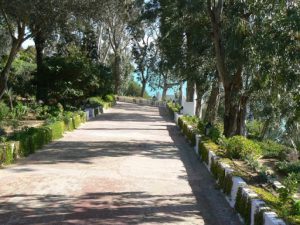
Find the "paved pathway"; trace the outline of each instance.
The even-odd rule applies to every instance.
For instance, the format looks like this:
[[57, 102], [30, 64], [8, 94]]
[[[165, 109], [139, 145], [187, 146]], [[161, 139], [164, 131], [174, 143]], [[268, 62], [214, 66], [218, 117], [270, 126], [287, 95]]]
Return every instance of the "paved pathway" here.
[[64, 138], [57, 142], [49, 145], [37, 153], [20, 161], [16, 165], [0, 170], [0, 224], [110, 224], [114, 225], [123, 224], [184, 224], [231, 225], [239, 224], [237, 217], [229, 206], [220, 192], [216, 188], [213, 180], [202, 164], [197, 161], [191, 147], [186, 142], [173, 123], [165, 119], [163, 110], [151, 107], [139, 106], [126, 103], [120, 103], [108, 113], [90, 121], [74, 132], [66, 134]]

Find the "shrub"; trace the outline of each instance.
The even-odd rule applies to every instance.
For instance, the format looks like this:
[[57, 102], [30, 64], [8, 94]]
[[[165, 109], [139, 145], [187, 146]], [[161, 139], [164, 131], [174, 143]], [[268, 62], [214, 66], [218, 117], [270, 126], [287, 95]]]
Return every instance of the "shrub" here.
[[88, 101], [87, 99], [89, 105], [91, 106], [89, 107], [95, 107], [104, 106], [104, 100], [100, 97], [90, 97], [89, 99], [88, 97]]
[[0, 145], [0, 164], [4, 163], [5, 164], [9, 164], [13, 163], [14, 159], [14, 156], [12, 147], [10, 143], [4, 143]]
[[238, 159], [242, 159], [253, 158], [255, 159], [260, 157], [261, 155], [261, 149], [259, 145], [253, 141], [246, 138], [242, 136], [234, 136], [224, 141], [227, 156], [231, 158]]
[[68, 111], [66, 112], [64, 112], [63, 120], [65, 125], [65, 130], [67, 131], [71, 131], [75, 129], [73, 122], [73, 114], [75, 113]]
[[197, 129], [200, 134], [204, 135], [205, 133], [205, 125], [203, 121], [201, 120], [199, 120], [197, 125]]
[[212, 141], [214, 141], [216, 143], [222, 135], [223, 131], [223, 129], [224, 129], [222, 124], [220, 123], [215, 123], [217, 124], [213, 125], [208, 134], [208, 137], [212, 139]]
[[253, 121], [246, 123], [246, 127], [248, 134], [249, 138], [253, 138], [258, 139], [262, 131], [263, 127], [263, 123], [257, 120], [253, 120]]
[[167, 105], [168, 109], [175, 113], [175, 112], [178, 113], [179, 112], [181, 107], [178, 103], [168, 102]]
[[115, 103], [116, 100], [114, 95], [106, 95], [104, 98], [104, 99], [106, 102]]
[[27, 156], [33, 153], [44, 145], [48, 143], [52, 140], [52, 134], [50, 129], [46, 127], [43, 127], [39, 128], [27, 128], [16, 134], [13, 138], [14, 140], [19, 141], [19, 154], [22, 156]]
[[85, 123], [86, 121], [86, 113], [82, 111], [79, 111], [78, 113], [81, 119], [81, 123]]
[[8, 106], [3, 102], [0, 102], [0, 121], [4, 120], [8, 115], [10, 110]]
[[201, 158], [201, 160], [205, 162], [208, 166], [209, 160], [209, 151], [207, 147], [205, 142], [200, 142], [199, 145], [199, 150]]
[[81, 118], [80, 115], [77, 114], [73, 116], [73, 121], [72, 119], [74, 127], [76, 129], [80, 126], [81, 122]]
[[200, 119], [196, 116], [182, 116], [182, 119], [185, 123], [194, 127], [197, 127], [198, 123], [198, 122]]
[[48, 128], [51, 130], [51, 139], [54, 140], [58, 139], [62, 137], [63, 137], [64, 129], [64, 123], [62, 121], [58, 121], [54, 123], [46, 126]]
[[15, 119], [21, 119], [28, 114], [29, 110], [29, 108], [21, 103], [22, 102], [18, 102], [16, 106], [13, 108], [12, 113], [12, 117]]
[[260, 145], [262, 151], [262, 155], [267, 158], [280, 158], [281, 154], [285, 151], [286, 147], [286, 146], [280, 144], [274, 141], [270, 140], [265, 140], [261, 142], [258, 142], [256, 143]]
[[211, 162], [211, 171], [218, 183], [218, 184], [225, 194], [229, 196], [231, 194], [232, 186], [233, 186], [232, 175], [230, 174], [226, 174], [225, 170], [224, 170], [219, 162], [214, 159], [212, 159]]
[[180, 118], [179, 116], [178, 121], [178, 125], [181, 130], [183, 130], [183, 127], [184, 123], [181, 116]]
[[279, 171], [287, 175], [287, 174], [292, 173], [300, 173], [300, 161], [294, 162], [289, 162], [283, 161], [285, 162], [280, 162], [276, 164], [276, 166], [278, 170]]

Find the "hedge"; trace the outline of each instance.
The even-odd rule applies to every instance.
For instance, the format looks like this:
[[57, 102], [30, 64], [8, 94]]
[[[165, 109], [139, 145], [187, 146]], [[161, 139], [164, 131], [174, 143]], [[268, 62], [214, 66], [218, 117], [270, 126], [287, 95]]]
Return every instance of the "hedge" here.
[[76, 114], [78, 115], [74, 115], [72, 122], [73, 120], [73, 125], [76, 130], [80, 125], [82, 123], [82, 119], [80, 115]]
[[252, 199], [246, 196], [247, 195], [243, 193], [242, 188], [241, 186], [238, 190], [236, 198], [235, 208], [238, 213], [242, 216], [246, 225], [250, 225], [251, 221], [251, 215]]
[[[79, 127], [81, 123], [86, 122], [86, 117], [84, 112], [80, 112], [75, 114], [69, 115], [72, 117], [67, 117], [62, 121], [57, 121], [51, 124], [36, 128], [28, 128], [17, 133], [12, 137], [10, 138], [10, 142], [3, 144], [0, 148], [0, 164], [10, 164], [18, 157], [25, 157], [33, 153], [37, 150], [42, 148], [45, 145], [55, 140], [60, 139], [65, 131], [70, 131], [75, 129]], [[12, 144], [14, 144], [14, 149], [12, 148]]]
[[51, 133], [51, 140], [55, 140], [59, 139], [63, 137], [63, 134], [65, 130], [65, 125], [63, 121], [58, 121], [54, 123], [46, 126], [46, 127], [50, 129]]
[[7, 143], [0, 146], [0, 161], [5, 164], [9, 164], [13, 163], [14, 159], [14, 154], [12, 146], [10, 143]]

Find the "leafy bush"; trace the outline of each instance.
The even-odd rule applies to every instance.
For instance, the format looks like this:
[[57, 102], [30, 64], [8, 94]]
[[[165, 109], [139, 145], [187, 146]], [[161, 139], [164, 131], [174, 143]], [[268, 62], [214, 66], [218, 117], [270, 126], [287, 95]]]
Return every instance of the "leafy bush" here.
[[205, 123], [201, 120], [199, 120], [197, 125], [197, 129], [200, 134], [204, 135], [205, 133]]
[[82, 121], [81, 122], [81, 118], [80, 115], [76, 114], [73, 116], [73, 124], [75, 129], [77, 129], [80, 125]]
[[8, 106], [3, 102], [0, 102], [0, 121], [4, 120], [8, 115], [10, 110]]
[[257, 142], [260, 146], [261, 147], [263, 156], [267, 158], [280, 158], [280, 155], [285, 151], [286, 147], [286, 146], [280, 144], [274, 141], [270, 140], [265, 140], [261, 142]]
[[0, 164], [10, 164], [14, 161], [14, 157], [13, 150], [11, 144], [7, 143], [4, 143], [0, 145]]
[[103, 99], [100, 97], [89, 97], [91, 98], [87, 98], [89, 99], [87, 100], [90, 107], [97, 107], [101, 106], [103, 107], [105, 103]]
[[253, 120], [253, 121], [246, 123], [246, 127], [248, 134], [249, 137], [252, 138], [258, 139], [262, 131], [263, 127], [263, 123], [257, 120]]
[[19, 119], [19, 120], [21, 119], [28, 114], [29, 110], [29, 108], [25, 105], [24, 105], [20, 102], [18, 102], [16, 106], [13, 108], [12, 113], [12, 118], [15, 119]]
[[294, 162], [289, 162], [283, 161], [285, 162], [280, 162], [276, 164], [276, 166], [278, 170], [279, 171], [285, 174], [294, 173], [300, 173], [300, 161]]
[[88, 58], [76, 47], [73, 46], [68, 49], [68, 56], [59, 56], [55, 55], [44, 59], [44, 64], [41, 72], [43, 75], [39, 81], [39, 88], [47, 90], [42, 92], [43, 96], [41, 98], [48, 101], [52, 98], [56, 102], [61, 102], [64, 106], [71, 105], [80, 106], [87, 96], [101, 96], [113, 92], [113, 82], [111, 70], [107, 67]]
[[75, 129], [73, 121], [73, 112], [64, 112], [64, 116], [63, 119], [65, 126], [65, 130], [67, 131], [71, 131]]
[[168, 102], [167, 105], [168, 109], [175, 113], [175, 112], [178, 113], [179, 112], [181, 107], [178, 103]]
[[46, 126], [46, 127], [50, 129], [51, 133], [51, 140], [55, 140], [60, 138], [63, 137], [64, 129], [65, 129], [64, 126], [64, 122], [60, 121], [58, 121], [54, 123]]
[[[46, 105], [44, 106], [40, 105], [35, 108], [34, 110], [36, 114], [36, 117], [39, 119], [45, 120], [49, 119], [53, 121], [57, 120], [62, 120], [64, 117], [64, 110], [63, 106], [59, 103], [56, 105], [50, 106]], [[53, 118], [57, 118], [54, 120], [53, 119]]]
[[22, 156], [27, 156], [33, 153], [44, 145], [48, 143], [52, 140], [52, 134], [50, 129], [46, 127], [41, 127], [39, 128], [26, 128], [21, 131], [14, 136], [13, 139], [20, 142], [19, 145], [19, 154]]
[[185, 123], [194, 127], [197, 127], [198, 123], [198, 122], [200, 119], [196, 116], [182, 116], [182, 119]]
[[115, 103], [116, 100], [114, 95], [106, 95], [104, 98], [104, 99], [106, 102]]
[[234, 136], [228, 139], [224, 139], [224, 146], [226, 150], [226, 154], [231, 158], [238, 159], [242, 159], [253, 158], [255, 159], [260, 157], [262, 153], [259, 145], [253, 141], [246, 138], [242, 136]]
[[223, 124], [221, 123], [215, 123], [217, 124], [213, 125], [211, 129], [209, 130], [208, 137], [212, 139], [212, 142], [213, 140], [216, 144], [217, 143], [219, 139], [222, 135], [224, 128], [223, 129]]

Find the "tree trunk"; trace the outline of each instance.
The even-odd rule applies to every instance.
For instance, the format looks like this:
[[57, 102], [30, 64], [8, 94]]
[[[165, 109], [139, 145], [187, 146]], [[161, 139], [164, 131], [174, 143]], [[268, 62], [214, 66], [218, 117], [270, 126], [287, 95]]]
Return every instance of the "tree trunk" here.
[[180, 81], [180, 85], [179, 98], [179, 102], [181, 106], [183, 103], [182, 99], [183, 97], [183, 81]]
[[20, 35], [19, 33], [19, 38], [17, 39], [13, 39], [11, 49], [8, 58], [4, 67], [0, 74], [0, 99], [2, 98], [5, 93], [6, 89], [7, 89], [7, 85], [9, 73], [13, 62], [20, 48], [23, 41], [23, 36], [22, 34]]
[[163, 86], [162, 99], [163, 101], [167, 99], [166, 98], [168, 88], [168, 84], [165, 82]]
[[46, 95], [47, 88], [45, 83], [43, 80], [43, 71], [42, 73], [43, 65], [43, 60], [44, 56], [43, 53], [45, 46], [46, 39], [44, 38], [42, 32], [37, 32], [34, 38], [36, 52], [36, 56], [37, 74], [36, 72], [37, 88], [36, 99], [39, 100], [45, 100], [47, 97], [47, 93]]
[[120, 71], [121, 58], [119, 54], [115, 54], [114, 65], [113, 69], [113, 73], [115, 81], [114, 93], [117, 94], [119, 94], [120, 88], [120, 82], [121, 78]]
[[198, 92], [197, 90], [197, 94], [196, 107], [196, 116], [201, 117], [202, 104], [203, 92]]
[[225, 85], [225, 103], [224, 124], [224, 134], [226, 137], [230, 137], [235, 135], [237, 130], [237, 116], [239, 111], [240, 101], [240, 92], [242, 88], [242, 84], [241, 75], [242, 71], [239, 69], [235, 75], [233, 79], [234, 79], [232, 83], [231, 81], [229, 88], [228, 86], [226, 87]]
[[220, 81], [223, 83], [225, 94], [225, 102], [224, 125], [224, 134], [227, 138], [236, 134], [237, 119], [237, 115], [239, 108], [239, 94], [242, 87], [242, 77], [243, 65], [238, 65], [236, 73], [232, 75], [229, 73], [226, 64], [225, 47], [222, 38], [222, 24], [221, 20], [224, 3], [224, 1], [219, 1], [213, 5], [211, 0], [207, 0], [208, 12], [210, 17], [213, 30], [213, 40], [215, 51], [217, 68]]
[[236, 135], [246, 136], [246, 126], [245, 122], [246, 120], [247, 108], [248, 96], [241, 96], [240, 103], [240, 105], [237, 117], [237, 124]]
[[141, 95], [142, 99], [144, 97], [146, 86], [146, 82], [147, 84], [146, 80], [143, 80], [142, 82]]
[[187, 87], [186, 98], [186, 102], [193, 102], [194, 100], [194, 94], [195, 90], [194, 86], [194, 82], [190, 81], [187, 81]]
[[265, 122], [263, 126], [263, 129], [262, 130], [259, 138], [261, 139], [259, 140], [263, 140], [265, 137], [269, 127], [271, 123], [271, 120], [273, 119], [269, 118], [265, 121]]
[[220, 99], [220, 82], [217, 80], [216, 80], [213, 85], [209, 99], [207, 105], [207, 109], [205, 115], [205, 119], [203, 119], [207, 122], [211, 122], [209, 123], [214, 124], [216, 120], [216, 118], [218, 111]]

